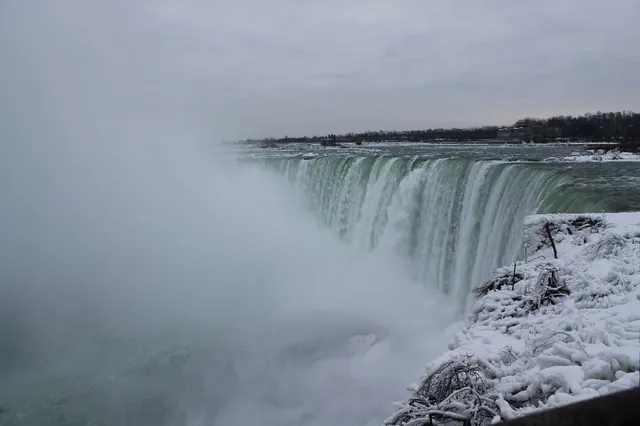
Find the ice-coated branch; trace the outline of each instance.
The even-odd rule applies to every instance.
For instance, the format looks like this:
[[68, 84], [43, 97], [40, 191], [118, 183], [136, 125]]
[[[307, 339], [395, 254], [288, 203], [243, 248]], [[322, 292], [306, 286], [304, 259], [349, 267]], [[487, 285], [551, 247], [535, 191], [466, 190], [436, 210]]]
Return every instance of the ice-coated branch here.
[[544, 228], [553, 250], [554, 258], [556, 259], [558, 258], [557, 249], [552, 235], [551, 224], [549, 221], [545, 221]]

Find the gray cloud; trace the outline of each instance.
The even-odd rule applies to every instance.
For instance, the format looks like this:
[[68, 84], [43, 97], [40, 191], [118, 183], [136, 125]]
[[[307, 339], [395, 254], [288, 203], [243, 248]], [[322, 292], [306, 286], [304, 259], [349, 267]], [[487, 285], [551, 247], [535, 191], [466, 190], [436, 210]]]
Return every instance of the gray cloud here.
[[420, 128], [436, 126], [510, 123], [518, 117], [605, 110], [640, 109], [640, 25], [640, 3], [636, 0], [564, 0], [560, 2], [496, 0], [486, 2], [418, 0], [268, 0], [140, 0], [135, 3], [137, 24], [146, 30], [165, 60], [188, 72], [197, 97], [218, 128], [216, 133], [230, 138], [288, 134], [292, 135], [388, 128]]

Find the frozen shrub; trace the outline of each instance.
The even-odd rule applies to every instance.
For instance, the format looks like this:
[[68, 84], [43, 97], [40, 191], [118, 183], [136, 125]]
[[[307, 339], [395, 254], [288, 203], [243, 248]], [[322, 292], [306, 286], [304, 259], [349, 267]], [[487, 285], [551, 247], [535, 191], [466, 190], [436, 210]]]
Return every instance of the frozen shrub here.
[[556, 268], [543, 270], [540, 274], [535, 284], [528, 289], [528, 296], [524, 303], [525, 310], [530, 312], [538, 310], [542, 306], [557, 303], [558, 299], [568, 295], [570, 292], [567, 286], [559, 277], [559, 273]]
[[515, 284], [520, 281], [524, 279], [524, 274], [517, 272], [514, 264], [514, 269], [513, 273], [505, 273], [495, 277], [484, 284], [471, 290], [475, 297], [479, 298], [486, 295], [491, 291], [495, 290], [499, 290], [507, 286], [511, 286], [513, 290]]
[[626, 245], [626, 240], [620, 235], [612, 233], [607, 233], [592, 245], [585, 250], [585, 255], [588, 260], [591, 261], [604, 258], [609, 258], [613, 256], [617, 256], [622, 247]]
[[440, 365], [424, 378], [421, 384], [410, 399], [402, 405], [400, 410], [385, 422], [386, 425], [410, 425], [414, 426], [423, 425], [464, 425], [479, 426], [488, 424], [496, 417], [500, 418], [500, 410], [496, 401], [498, 395], [492, 392], [485, 379], [492, 374], [469, 356], [455, 357]]

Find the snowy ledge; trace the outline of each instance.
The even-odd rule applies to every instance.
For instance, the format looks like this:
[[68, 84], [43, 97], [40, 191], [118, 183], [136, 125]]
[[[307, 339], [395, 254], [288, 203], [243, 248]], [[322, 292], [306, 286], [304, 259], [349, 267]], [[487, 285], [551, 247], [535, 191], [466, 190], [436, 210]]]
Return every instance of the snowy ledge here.
[[524, 241], [528, 249], [528, 262], [520, 261], [513, 265], [497, 270], [494, 278], [474, 291], [477, 299], [467, 322], [449, 346], [450, 351], [430, 363], [420, 385], [414, 385], [411, 396], [385, 424], [396, 425], [451, 424], [484, 425], [638, 386], [640, 381], [640, 213], [577, 215], [558, 214], [528, 216], [525, 221]]
[[590, 162], [640, 162], [640, 155], [638, 154], [616, 150], [605, 152], [601, 150], [594, 150], [596, 151], [591, 151], [587, 154], [576, 152], [572, 153], [570, 156], [564, 157], [553, 157], [543, 160], [546, 162], [575, 162], [579, 163]]

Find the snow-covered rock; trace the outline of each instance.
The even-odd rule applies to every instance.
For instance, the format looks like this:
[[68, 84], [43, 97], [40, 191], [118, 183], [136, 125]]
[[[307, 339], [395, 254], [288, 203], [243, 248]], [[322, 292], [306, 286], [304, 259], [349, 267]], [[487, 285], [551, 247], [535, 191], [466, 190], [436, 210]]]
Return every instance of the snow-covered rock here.
[[562, 157], [554, 157], [546, 159], [547, 162], [635, 162], [640, 161], [640, 155], [635, 153], [616, 150], [607, 151], [607, 152], [600, 150], [596, 150], [585, 153], [583, 152], [573, 152], [570, 156]]
[[[499, 269], [494, 279], [474, 292], [478, 297], [465, 327], [461, 327], [446, 353], [429, 365], [421, 385], [414, 390], [412, 396], [387, 423], [397, 425], [420, 424], [429, 419], [435, 424], [463, 424], [465, 418], [471, 425], [482, 425], [527, 414], [533, 411], [562, 405], [638, 386], [640, 379], [640, 213], [608, 213], [583, 215], [558, 214], [528, 216], [525, 221], [524, 243], [527, 248], [527, 261], [522, 260], [513, 265]], [[438, 376], [454, 368], [457, 380], [449, 381], [445, 392], [441, 386], [435, 394], [426, 384], [439, 381]]]

